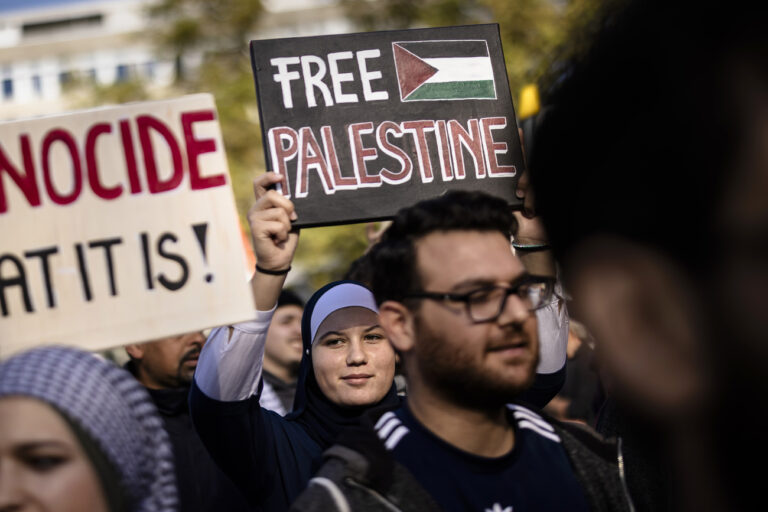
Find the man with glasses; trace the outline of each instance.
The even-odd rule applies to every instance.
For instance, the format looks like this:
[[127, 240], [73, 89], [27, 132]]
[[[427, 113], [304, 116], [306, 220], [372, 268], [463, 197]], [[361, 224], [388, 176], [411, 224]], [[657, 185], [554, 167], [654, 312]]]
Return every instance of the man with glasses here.
[[540, 352], [535, 311], [550, 302], [553, 280], [530, 275], [509, 248], [513, 217], [505, 201], [477, 192], [453, 192], [400, 211], [372, 254], [374, 266], [373, 290], [379, 304], [381, 323], [402, 359], [409, 390], [407, 403], [372, 420], [379, 444], [368, 441], [362, 431], [339, 441], [355, 451], [332, 449], [327, 464], [294, 509], [300, 510], [343, 510], [345, 500], [352, 510], [406, 510], [416, 502], [419, 510], [477, 511], [566, 510], [629, 510], [629, 500], [623, 488], [619, 469], [620, 453], [586, 430], [545, 419], [540, 413], [514, 401], [532, 385]]

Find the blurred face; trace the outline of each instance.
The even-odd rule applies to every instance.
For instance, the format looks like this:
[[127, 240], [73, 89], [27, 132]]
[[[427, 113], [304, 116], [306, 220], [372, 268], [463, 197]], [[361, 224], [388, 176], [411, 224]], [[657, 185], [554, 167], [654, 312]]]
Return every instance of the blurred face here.
[[768, 93], [760, 89], [747, 104], [751, 114], [747, 126], [743, 154], [735, 171], [731, 173], [721, 206], [719, 233], [719, 246], [722, 253], [721, 265], [714, 277], [718, 301], [717, 306], [721, 319], [728, 319], [727, 325], [720, 329], [737, 337], [745, 344], [743, 348], [747, 359], [755, 357], [768, 358], [768, 348], [765, 342], [765, 335], [768, 325], [764, 296], [768, 285], [768, 202], [766, 198], [768, 191]]
[[378, 321], [378, 315], [369, 309], [358, 307], [348, 307], [336, 311], [327, 317], [318, 328], [312, 350], [314, 373], [319, 386], [324, 395], [335, 404], [345, 406], [358, 406], [373, 405], [381, 400], [393, 384], [395, 365], [395, 353]]
[[[450, 401], [474, 408], [502, 405], [531, 385], [538, 359], [538, 342], [536, 318], [515, 294], [509, 296], [500, 317], [492, 322], [474, 323], [463, 302], [422, 300], [414, 313], [415, 342], [413, 348], [407, 355], [407, 373], [417, 372], [423, 384]], [[522, 263], [511, 252], [508, 240], [501, 233], [464, 231], [430, 233], [416, 243], [417, 266], [423, 290], [432, 292], [465, 293], [490, 285], [511, 285], [525, 273]]]
[[11, 512], [107, 512], [108, 510], [100, 483], [92, 465], [64, 420], [48, 405], [30, 398], [13, 397], [0, 399], [0, 510]]
[[276, 309], [267, 333], [264, 358], [264, 368], [271, 373], [286, 380], [292, 380], [296, 378], [302, 355], [301, 321], [303, 309], [296, 305], [285, 305]]
[[184, 387], [190, 384], [194, 374], [200, 352], [206, 340], [201, 332], [191, 332], [183, 335], [165, 338], [140, 345], [133, 345], [128, 351], [131, 356], [138, 360], [139, 380], [147, 387], [154, 389], [160, 389]]
[[681, 269], [665, 255], [640, 245], [609, 237], [592, 237], [571, 250], [565, 267], [568, 277], [568, 289], [573, 298], [571, 311], [583, 320], [595, 337], [599, 372], [607, 393], [622, 403], [625, 408], [648, 418], [666, 422], [686, 417], [710, 395], [703, 380], [705, 356], [701, 343], [706, 336], [705, 321], [698, 312], [699, 297], [693, 291], [692, 283]]

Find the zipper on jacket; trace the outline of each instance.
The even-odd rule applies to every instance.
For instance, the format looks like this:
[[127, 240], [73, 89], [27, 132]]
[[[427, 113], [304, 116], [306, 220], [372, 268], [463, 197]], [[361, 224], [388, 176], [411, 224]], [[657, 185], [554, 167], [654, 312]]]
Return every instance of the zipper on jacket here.
[[346, 477], [345, 482], [352, 486], [364, 491], [370, 495], [378, 501], [388, 509], [394, 512], [402, 512], [402, 510], [396, 506], [390, 501], [385, 497], [376, 491], [365, 486], [357, 482], [351, 477]]
[[617, 438], [618, 464], [619, 474], [625, 496], [627, 500], [628, 507], [630, 512], [635, 512], [635, 510], [628, 487], [626, 479], [624, 459], [622, 449], [622, 439], [619, 435]]

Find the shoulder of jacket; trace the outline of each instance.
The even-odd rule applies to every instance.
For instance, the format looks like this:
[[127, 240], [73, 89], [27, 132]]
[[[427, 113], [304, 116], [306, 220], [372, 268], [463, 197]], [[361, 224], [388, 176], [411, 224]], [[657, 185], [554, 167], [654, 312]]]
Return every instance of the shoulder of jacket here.
[[606, 439], [596, 431], [589, 426], [575, 422], [552, 420], [552, 424], [558, 432], [567, 434], [563, 438], [567, 437], [581, 445], [586, 449], [608, 460], [614, 461], [617, 453], [617, 446], [615, 438]]
[[604, 458], [611, 460], [615, 458], [617, 446], [614, 439], [606, 439], [588, 425], [576, 422], [555, 419], [539, 409], [519, 404], [509, 404], [508, 407], [512, 412], [519, 425], [521, 420], [534, 422], [534, 426], [539, 426], [541, 431], [549, 432], [549, 426], [567, 447], [576, 442], [586, 449]]

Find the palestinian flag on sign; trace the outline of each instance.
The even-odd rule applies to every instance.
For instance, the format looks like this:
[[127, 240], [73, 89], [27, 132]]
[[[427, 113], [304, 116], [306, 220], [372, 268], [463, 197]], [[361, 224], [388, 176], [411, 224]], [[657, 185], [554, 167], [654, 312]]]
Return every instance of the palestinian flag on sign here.
[[402, 101], [456, 100], [477, 99], [497, 99], [492, 65], [486, 40], [434, 40], [427, 41], [392, 42], [393, 53]]

